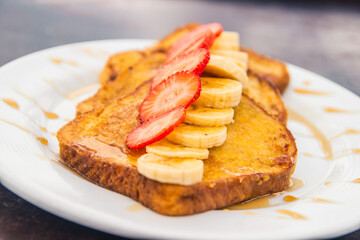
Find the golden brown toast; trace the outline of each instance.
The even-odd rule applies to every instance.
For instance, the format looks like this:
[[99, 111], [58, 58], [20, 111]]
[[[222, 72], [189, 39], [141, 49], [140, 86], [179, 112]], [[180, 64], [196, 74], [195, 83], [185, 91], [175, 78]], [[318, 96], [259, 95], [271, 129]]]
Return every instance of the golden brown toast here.
[[187, 215], [224, 207], [231, 204], [267, 194], [284, 190], [288, 187], [291, 175], [295, 168], [297, 152], [294, 138], [284, 125], [268, 114], [251, 99], [247, 96], [243, 95], [240, 105], [235, 108], [234, 123], [228, 125], [227, 139], [222, 146], [210, 150], [209, 159], [204, 160], [204, 173], [202, 182], [188, 186], [161, 183], [147, 178], [138, 173], [136, 166], [136, 161], [139, 156], [145, 153], [144, 149], [131, 150], [126, 147], [125, 140], [130, 131], [139, 125], [138, 110], [140, 104], [149, 91], [149, 81], [141, 84], [135, 91], [116, 100], [106, 106], [103, 111], [80, 115], [60, 129], [57, 135], [59, 142], [61, 159], [70, 167], [74, 169], [88, 179], [102, 186], [130, 197], [157, 212], [168, 215]]
[[279, 89], [281, 93], [284, 92], [288, 85], [290, 80], [290, 76], [288, 72], [285, 64], [281, 62], [266, 56], [259, 54], [252, 50], [241, 47], [241, 51], [247, 52], [249, 57], [248, 65], [249, 71], [256, 74], [258, 78], [272, 82]]
[[118, 75], [128, 70], [131, 70], [132, 66], [136, 64], [141, 59], [146, 55], [143, 51], [132, 50], [134, 51], [129, 51], [118, 53], [114, 55], [111, 56], [107, 62], [106, 65], [101, 73], [100, 72], [99, 78], [99, 82], [103, 85], [110, 81], [114, 81]]
[[85, 100], [77, 105], [77, 116], [90, 112], [101, 112], [107, 104], [111, 103], [114, 100], [135, 90], [137, 86], [143, 82], [152, 78], [156, 73], [158, 69], [162, 64], [165, 60], [166, 54], [161, 52], [154, 52], [144, 57], [139, 61], [131, 68], [121, 73], [114, 81], [110, 81], [100, 88], [97, 93], [93, 96]]
[[247, 87], [243, 91], [246, 95], [253, 99], [259, 106], [263, 108], [266, 112], [275, 117], [285, 125], [287, 121], [287, 111], [285, 105], [282, 100], [279, 90], [273, 83], [262, 78], [251, 72], [249, 72], [248, 75], [249, 79]]

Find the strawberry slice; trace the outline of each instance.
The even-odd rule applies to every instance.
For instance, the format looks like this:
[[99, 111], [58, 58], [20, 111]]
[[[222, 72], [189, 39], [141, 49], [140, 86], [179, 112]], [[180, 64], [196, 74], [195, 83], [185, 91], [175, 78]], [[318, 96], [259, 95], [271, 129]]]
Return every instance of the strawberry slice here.
[[221, 24], [217, 23], [212, 23], [210, 24], [200, 25], [179, 39], [172, 47], [169, 51], [167, 58], [166, 63], [170, 61], [175, 57], [185, 52], [193, 50], [197, 48], [205, 48], [209, 49], [212, 45], [215, 38], [219, 36], [223, 31]]
[[199, 76], [205, 68], [210, 58], [210, 54], [208, 50], [204, 48], [199, 48], [194, 50], [180, 55], [168, 63], [163, 65], [153, 79], [151, 83], [151, 90], [155, 87], [160, 83], [171, 75], [177, 72], [182, 71], [188, 71], [193, 73]]
[[217, 23], [209, 23], [211, 24], [200, 25], [199, 28], [205, 28], [210, 30], [215, 36], [216, 37], [217, 37], [223, 32], [223, 28], [221, 24]]
[[184, 121], [186, 112], [185, 108], [183, 106], [179, 106], [169, 111], [153, 117], [133, 130], [131, 132], [127, 137], [126, 141], [126, 145], [131, 149], [136, 149], [144, 147], [152, 143], [160, 140], [164, 138], [173, 131], [175, 127], [176, 127]]
[[153, 116], [156, 116], [163, 113], [168, 111], [178, 106], [182, 106], [187, 107], [199, 97], [201, 89], [201, 82], [199, 76], [189, 72], [177, 72], [169, 77], [154, 88], [150, 92], [148, 96], [144, 99], [139, 109], [139, 117], [141, 122], [145, 122]]
[[209, 49], [213, 42], [215, 38], [215, 36], [210, 29], [204, 28], [196, 28], [185, 35], [177, 41], [175, 43], [172, 47], [168, 52], [166, 61], [164, 62], [167, 63], [169, 62], [173, 59], [179, 55], [183, 53], [191, 51], [198, 48], [204, 48]]

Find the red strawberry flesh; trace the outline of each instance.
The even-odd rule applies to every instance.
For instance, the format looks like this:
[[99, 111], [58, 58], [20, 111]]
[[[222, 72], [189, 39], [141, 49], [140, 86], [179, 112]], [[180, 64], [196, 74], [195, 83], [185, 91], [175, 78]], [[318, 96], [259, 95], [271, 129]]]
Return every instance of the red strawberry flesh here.
[[139, 117], [141, 122], [145, 122], [152, 117], [161, 114], [181, 105], [181, 106], [188, 107], [192, 103], [199, 97], [201, 89], [201, 83], [200, 78], [196, 75], [192, 73], [186, 72], [177, 72], [169, 77], [165, 80], [160, 83], [160, 84], [150, 91], [149, 95], [145, 98], [140, 107], [139, 112]]
[[212, 44], [215, 38], [215, 37], [211, 30], [204, 28], [199, 29], [197, 28], [192, 31], [188, 33], [177, 41], [168, 52], [166, 61], [164, 62], [166, 63], [170, 62], [173, 59], [179, 55], [183, 53], [191, 51], [198, 48], [204, 48], [209, 49], [209, 48]]
[[185, 118], [186, 112], [185, 108], [183, 106], [179, 106], [171, 110], [162, 114], [151, 118], [147, 121], [136, 128], [127, 136], [126, 143], [129, 149], [136, 149], [144, 147], [150, 144], [160, 140], [164, 138], [173, 131], [175, 127], [176, 127], [183, 122]]
[[151, 85], [151, 89], [152, 89], [173, 74], [180, 71], [188, 71], [193, 73], [199, 76], [205, 68], [210, 58], [210, 55], [208, 50], [204, 48], [199, 48], [192, 51], [184, 53], [175, 58], [167, 64], [164, 64], [153, 79]]
[[211, 31], [215, 36], [216, 37], [218, 37], [223, 31], [222, 25], [218, 23], [210, 23], [212, 24], [207, 24], [199, 26], [199, 28], [205, 28]]

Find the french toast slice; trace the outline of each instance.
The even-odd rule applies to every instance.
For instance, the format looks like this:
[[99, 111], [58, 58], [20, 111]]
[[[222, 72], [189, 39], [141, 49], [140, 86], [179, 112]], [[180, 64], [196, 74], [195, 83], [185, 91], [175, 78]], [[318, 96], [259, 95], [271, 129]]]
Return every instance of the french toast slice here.
[[102, 71], [99, 76], [99, 82], [103, 85], [104, 85], [111, 81], [114, 81], [118, 75], [128, 70], [131, 70], [132, 66], [134, 65], [142, 59], [145, 55], [146, 54], [142, 51], [134, 50], [131, 51], [121, 52], [113, 55], [110, 57]]
[[282, 100], [280, 92], [278, 88], [271, 82], [258, 76], [258, 75], [252, 72], [248, 72], [248, 77], [249, 79], [247, 87], [242, 91], [251, 98], [261, 107], [268, 113], [276, 118], [286, 126], [287, 120], [287, 111], [284, 103]]
[[280, 91], [282, 94], [288, 86], [290, 80], [290, 76], [288, 72], [285, 64], [277, 60], [271, 58], [267, 56], [262, 55], [252, 50], [241, 47], [241, 51], [248, 53], [248, 67], [249, 71], [257, 75], [258, 78], [269, 81], [275, 85]]
[[235, 107], [234, 123], [228, 125], [227, 138], [222, 146], [210, 149], [209, 159], [204, 160], [204, 172], [202, 182], [188, 186], [161, 183], [142, 176], [137, 170], [137, 158], [145, 153], [145, 149], [131, 150], [126, 147], [125, 140], [130, 131], [139, 125], [138, 110], [143, 99], [148, 93], [150, 87], [149, 80], [139, 85], [135, 91], [123, 96], [104, 107], [102, 111], [79, 115], [59, 130], [57, 136], [60, 148], [60, 157], [64, 163], [78, 172], [86, 178], [99, 185], [130, 197], [157, 212], [166, 215], [187, 215], [224, 207], [235, 203], [286, 189], [296, 165], [297, 148], [293, 137], [284, 125], [267, 113], [244, 93], [239, 106]]

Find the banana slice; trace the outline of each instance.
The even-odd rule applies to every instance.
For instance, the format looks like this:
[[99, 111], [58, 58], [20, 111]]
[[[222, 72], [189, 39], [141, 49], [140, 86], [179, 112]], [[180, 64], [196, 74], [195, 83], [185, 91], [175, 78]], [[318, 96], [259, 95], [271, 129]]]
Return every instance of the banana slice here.
[[204, 72], [212, 74], [219, 77], [223, 77], [232, 79], [240, 81], [244, 86], [244, 87], [247, 85], [248, 79], [247, 75], [244, 69], [238, 66], [235, 61], [231, 58], [215, 55], [211, 55], [208, 63], [204, 71]]
[[201, 182], [203, 174], [203, 161], [189, 158], [169, 158], [161, 156], [151, 153], [147, 153], [138, 158], [137, 162], [137, 166], [139, 173], [150, 179], [158, 181], [164, 183], [168, 183], [185, 185], [189, 185]]
[[163, 156], [168, 157], [186, 158], [207, 159], [209, 154], [209, 153], [208, 149], [198, 148], [191, 148], [180, 145], [175, 144], [165, 139], [162, 140], [154, 143], [150, 145], [146, 146], [146, 150], [148, 153], [152, 153]]
[[185, 122], [190, 124], [202, 126], [223, 126], [232, 122], [233, 120], [234, 110], [231, 108], [219, 109], [209, 108], [203, 107], [197, 108], [192, 105], [187, 108]]
[[248, 54], [245, 52], [230, 50], [212, 50], [209, 52], [213, 55], [216, 55], [226, 57], [228, 57], [234, 60], [235, 63], [246, 71], [247, 71], [248, 65]]
[[221, 109], [234, 107], [238, 105], [240, 101], [242, 92], [242, 84], [239, 82], [234, 80], [223, 78], [202, 77], [201, 80], [202, 90], [200, 96], [193, 104], [197, 107], [206, 107], [219, 108]]
[[211, 48], [213, 50], [221, 49], [222, 50], [238, 50], [240, 45], [239, 35], [237, 32], [225, 31], [214, 41], [214, 42]]
[[225, 126], [217, 127], [209, 127], [197, 126], [185, 124], [181, 124], [181, 125], [174, 129], [172, 133], [167, 136], [167, 139], [175, 143], [184, 145], [184, 146], [196, 148], [209, 148], [219, 146], [225, 142], [227, 134], [227, 129]]

